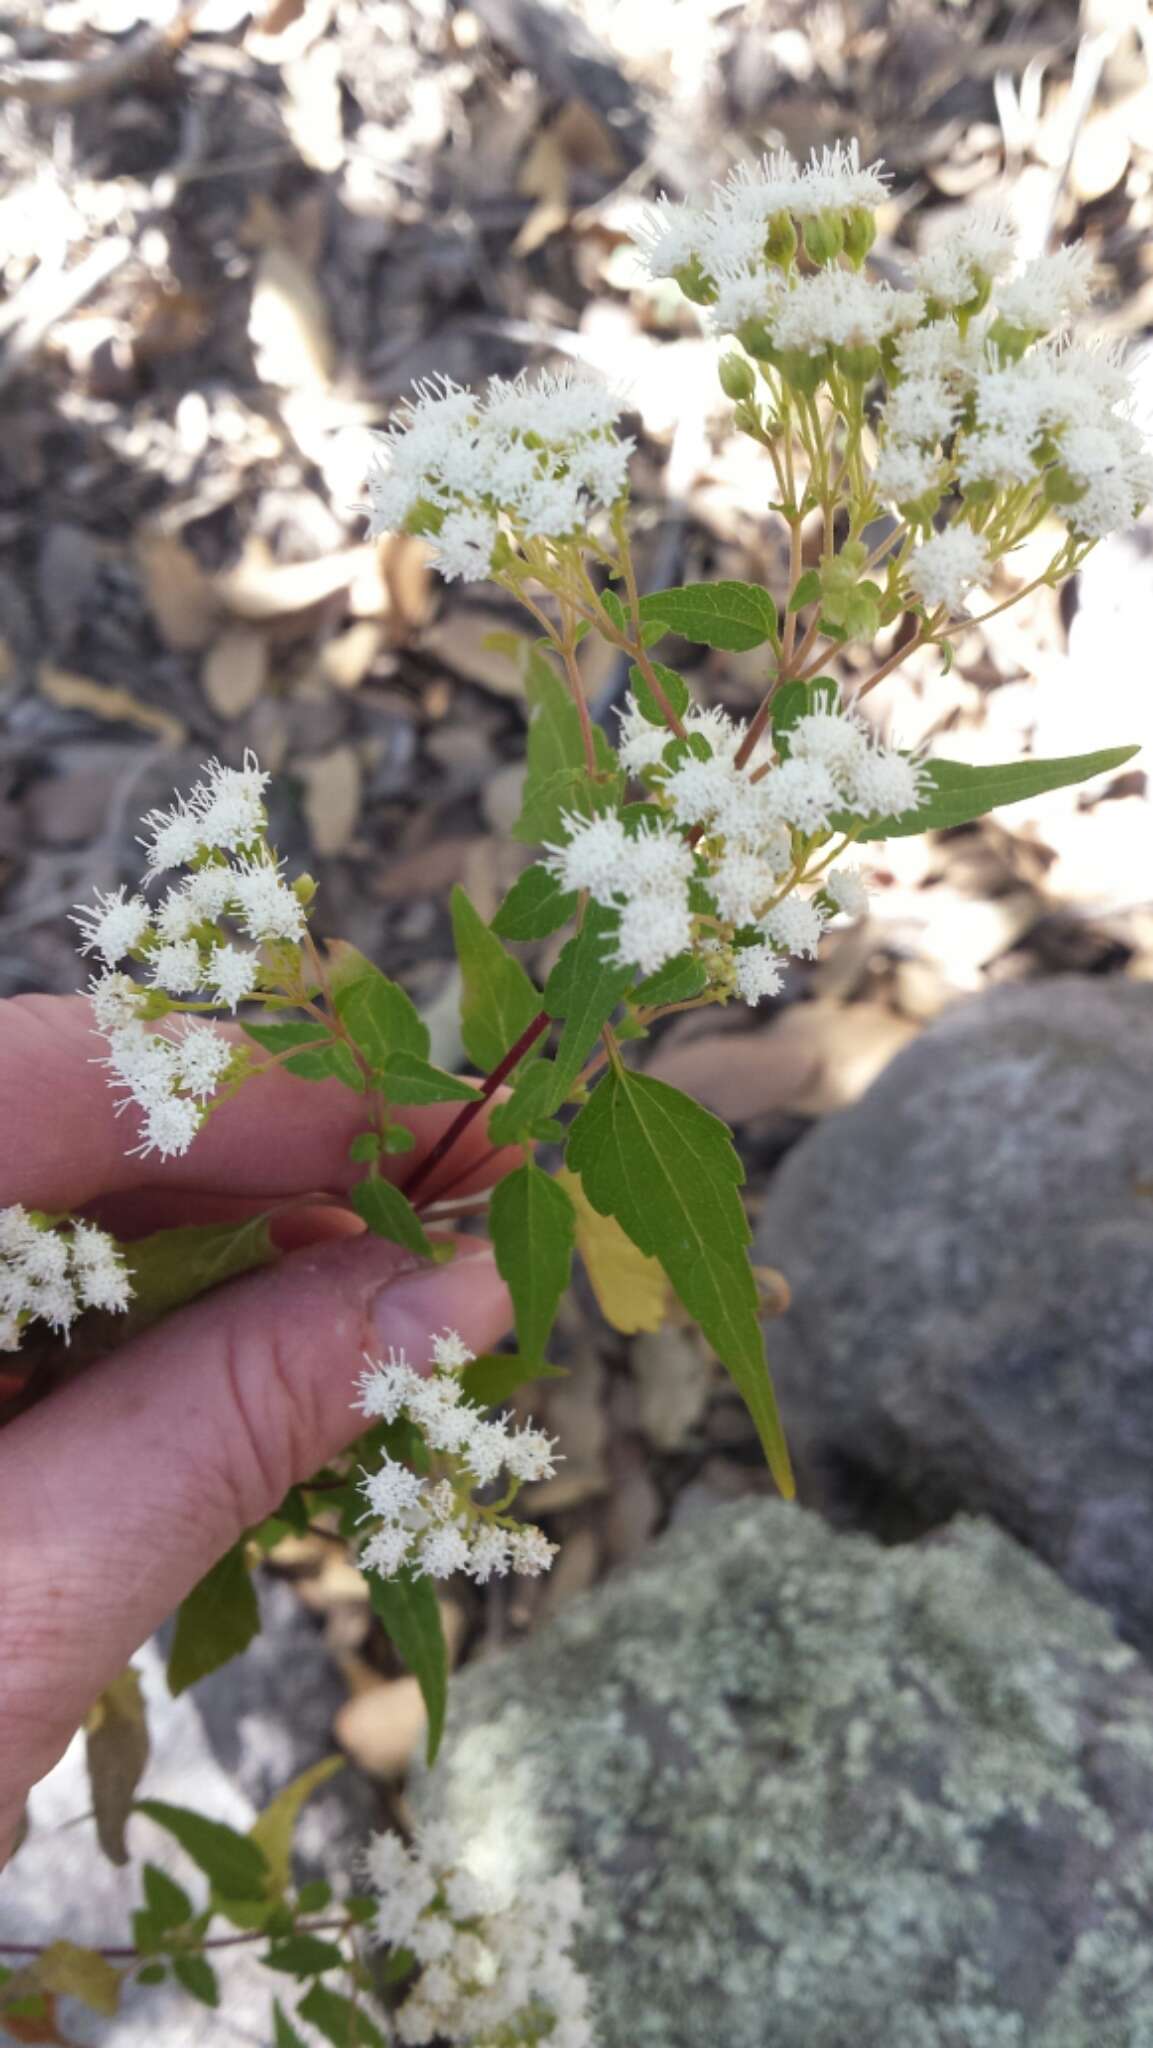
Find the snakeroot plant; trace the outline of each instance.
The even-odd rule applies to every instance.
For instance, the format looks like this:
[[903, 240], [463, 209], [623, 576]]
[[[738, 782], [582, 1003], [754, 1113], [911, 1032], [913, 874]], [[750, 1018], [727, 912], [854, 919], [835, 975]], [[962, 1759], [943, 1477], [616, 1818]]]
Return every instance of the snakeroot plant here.
[[[1080, 247], [1018, 263], [1010, 223], [996, 211], [968, 216], [891, 283], [869, 269], [885, 176], [842, 144], [800, 165], [780, 154], [739, 170], [695, 205], [658, 201], [639, 239], [652, 278], [675, 280], [719, 342], [718, 374], [737, 429], [763, 451], [766, 503], [788, 546], [780, 590], [730, 580], [642, 593], [632, 552], [622, 399], [590, 377], [565, 373], [493, 381], [479, 393], [431, 378], [402, 406], [370, 457], [371, 531], [424, 535], [446, 580], [492, 581], [522, 604], [540, 633], [526, 664], [527, 774], [515, 838], [534, 853], [490, 923], [458, 889], [452, 906], [470, 1079], [433, 1064], [427, 1027], [403, 988], [345, 943], [321, 943], [310, 927], [313, 883], [286, 873], [267, 836], [266, 777], [255, 760], [206, 767], [197, 786], [145, 820], [141, 877], [76, 912], [96, 1034], [132, 1150], [163, 1158], [187, 1152], [206, 1123], [271, 1068], [347, 1086], [363, 1109], [351, 1202], [369, 1228], [428, 1260], [446, 1256], [428, 1230], [462, 1212], [458, 1142], [483, 1112], [493, 1147], [515, 1147], [521, 1162], [492, 1191], [486, 1222], [515, 1310], [516, 1352], [475, 1358], [452, 1331], [430, 1332], [425, 1355], [369, 1358], [352, 1398], [365, 1426], [347, 1456], [317, 1473], [216, 1566], [179, 1614], [168, 1675], [177, 1691], [243, 1647], [259, 1624], [249, 1570], [283, 1534], [323, 1523], [345, 1537], [368, 1578], [377, 1615], [424, 1691], [431, 1759], [443, 1728], [447, 1666], [436, 1588], [548, 1571], [555, 1546], [520, 1512], [520, 1488], [551, 1477], [565, 1447], [505, 1411], [514, 1390], [549, 1375], [549, 1333], [578, 1255], [606, 1312], [625, 1330], [654, 1326], [672, 1296], [697, 1323], [746, 1400], [778, 1488], [794, 1492], [785, 1431], [773, 1397], [736, 1151], [722, 1122], [643, 1068], [643, 1041], [664, 1016], [701, 1006], [772, 1002], [833, 921], [867, 913], [869, 850], [884, 838], [962, 824], [1002, 804], [1118, 769], [1135, 749], [977, 767], [923, 758], [874, 729], [860, 702], [914, 647], [949, 652], [958, 631], [1008, 604], [994, 580], [1026, 538], [1050, 542], [1034, 584], [1055, 585], [1153, 496], [1153, 464], [1119, 360], [1070, 337], [1092, 285]], [[291, 1788], [246, 1838], [178, 1808], [141, 1804], [199, 1863], [214, 1888], [203, 1907], [149, 1866], [132, 1948], [26, 1968], [18, 1995], [161, 1976], [211, 1998], [214, 1914], [261, 1940], [269, 1967], [310, 1981], [297, 2012], [334, 2042], [397, 2040], [579, 2048], [594, 2038], [582, 1985], [566, 1953], [580, 1899], [566, 1877], [519, 1904], [440, 1831], [372, 1845], [365, 1890], [334, 1909], [326, 1887], [290, 1887], [287, 1836], [315, 1775]], [[180, 1232], [178, 1288], [165, 1233], [120, 1248], [88, 1224], [13, 1209], [0, 1216], [0, 1346], [14, 1350], [37, 1320], [63, 1336], [90, 1311], [133, 1320], [268, 1254], [259, 1230]], [[745, 722], [703, 702], [657, 652], [669, 638], [764, 657], [760, 699]], [[625, 658], [631, 687], [611, 731], [593, 720], [580, 667], [589, 634]], [[410, 1105], [454, 1104], [437, 1143], [406, 1173]], [[869, 652], [873, 669], [850, 695], [835, 674], [849, 642]], [[539, 987], [514, 948], [547, 939], [555, 962]], [[299, 2039], [278, 2004], [276, 2043]]]

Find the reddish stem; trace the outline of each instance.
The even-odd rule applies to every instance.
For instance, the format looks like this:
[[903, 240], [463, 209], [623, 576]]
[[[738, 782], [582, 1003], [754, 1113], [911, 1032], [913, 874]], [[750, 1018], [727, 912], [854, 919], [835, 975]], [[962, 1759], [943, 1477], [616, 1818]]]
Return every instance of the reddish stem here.
[[420, 1163], [405, 1186], [403, 1191], [411, 1202], [417, 1191], [453, 1149], [463, 1133], [523, 1057], [547, 1030], [552, 1022], [547, 1010], [538, 1013], [497, 1065], [481, 1082], [477, 1096], [464, 1104], [453, 1121]]

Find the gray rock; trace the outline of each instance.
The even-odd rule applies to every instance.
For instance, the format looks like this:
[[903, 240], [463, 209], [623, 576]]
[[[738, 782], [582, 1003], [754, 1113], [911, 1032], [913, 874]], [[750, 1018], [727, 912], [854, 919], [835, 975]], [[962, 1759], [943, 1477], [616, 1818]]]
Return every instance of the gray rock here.
[[758, 1255], [787, 1274], [793, 1306], [770, 1330], [774, 1373], [801, 1474], [801, 1497], [837, 1520], [900, 1536], [963, 1509], [989, 1514], [1040, 1553], [1071, 1585], [1105, 1605], [1126, 1637], [1153, 1656], [1153, 986], [1062, 978], [999, 991], [946, 1015], [895, 1060], [857, 1105], [821, 1124], [788, 1158], [772, 1187], [759, 1230]]
[[594, 1984], [602, 2048], [1148, 2048], [1153, 2044], [1153, 1677], [1094, 1610], [991, 1524], [964, 1519], [943, 1535], [893, 1550], [835, 1532], [807, 1512], [772, 1502], [728, 1507], [656, 1544], [646, 1563], [572, 1605], [525, 1645], [469, 1670], [456, 1683], [442, 1762], [417, 1797], [509, 1865], [522, 1884], [571, 1860], [582, 1871], [591, 1907], [579, 1958]]

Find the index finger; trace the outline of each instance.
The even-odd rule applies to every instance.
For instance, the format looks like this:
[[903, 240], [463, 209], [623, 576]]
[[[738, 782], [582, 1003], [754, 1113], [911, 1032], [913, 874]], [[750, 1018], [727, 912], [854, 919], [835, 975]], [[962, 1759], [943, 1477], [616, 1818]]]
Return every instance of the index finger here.
[[[74, 1208], [105, 1195], [152, 1187], [194, 1191], [225, 1191], [258, 1200], [324, 1190], [342, 1194], [356, 1176], [347, 1149], [368, 1122], [363, 1101], [336, 1081], [308, 1082], [276, 1068], [253, 1080], [209, 1118], [185, 1156], [166, 1159], [126, 1156], [135, 1139], [131, 1105], [120, 1117], [99, 1060], [101, 1042], [93, 1032], [86, 999], [32, 995], [0, 1003], [0, 1207], [17, 1202], [50, 1210]], [[517, 1151], [491, 1153], [483, 1114], [468, 1127], [452, 1157], [459, 1165], [461, 1193], [489, 1184], [520, 1160]], [[453, 1119], [460, 1104], [448, 1103], [397, 1112], [414, 1133], [415, 1149], [384, 1166], [401, 1183]]]

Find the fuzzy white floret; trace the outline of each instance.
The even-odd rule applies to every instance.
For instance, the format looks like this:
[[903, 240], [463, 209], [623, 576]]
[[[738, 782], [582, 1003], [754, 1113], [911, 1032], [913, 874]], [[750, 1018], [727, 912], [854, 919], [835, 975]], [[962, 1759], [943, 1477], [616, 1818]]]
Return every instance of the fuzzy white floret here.
[[547, 844], [545, 864], [567, 890], [588, 890], [597, 901], [611, 902], [628, 843], [625, 829], [618, 816], [608, 815], [587, 819], [562, 813], [562, 822], [570, 834], [569, 842], [562, 846]]
[[733, 957], [734, 975], [737, 992], [747, 1003], [754, 1005], [766, 998], [777, 995], [783, 986], [782, 966], [778, 955], [766, 944], [739, 949]]
[[611, 957], [622, 965], [633, 965], [642, 976], [647, 976], [688, 949], [692, 944], [693, 928], [687, 893], [683, 891], [662, 896], [641, 896], [626, 904], [621, 912], [615, 950]]
[[473, 1537], [468, 1568], [469, 1574], [477, 1584], [487, 1584], [492, 1577], [505, 1577], [510, 1567], [511, 1551], [507, 1532], [492, 1524], [482, 1526]]
[[945, 439], [951, 433], [957, 414], [957, 403], [943, 380], [931, 377], [907, 378], [891, 392], [886, 403], [883, 417], [888, 443], [903, 442], [934, 444]]
[[161, 946], [150, 958], [151, 977], [153, 985], [171, 994], [178, 995], [199, 988], [201, 980], [201, 957], [197, 945], [193, 941], [186, 940]]
[[265, 863], [244, 864], [236, 873], [234, 886], [238, 907], [238, 922], [247, 936], [259, 942], [276, 941], [297, 941], [303, 936], [306, 924], [304, 911], [294, 892], [283, 880], [276, 867]]
[[531, 1525], [523, 1525], [510, 1536], [510, 1551], [514, 1570], [525, 1576], [539, 1576], [550, 1569], [558, 1547], [547, 1539], [541, 1530]]
[[933, 456], [915, 443], [898, 441], [888, 444], [880, 454], [874, 468], [874, 481], [879, 495], [900, 505], [919, 499], [934, 490], [940, 483], [940, 466]]
[[509, 1472], [521, 1482], [534, 1482], [553, 1477], [556, 1469], [555, 1440], [542, 1431], [526, 1426], [510, 1436], [505, 1452], [505, 1464]]
[[464, 1450], [464, 1460], [479, 1485], [484, 1486], [495, 1480], [503, 1467], [508, 1440], [507, 1425], [500, 1419], [479, 1421], [472, 1430]]
[[878, 748], [871, 751], [862, 762], [855, 777], [850, 808], [865, 816], [894, 817], [902, 816], [919, 806], [923, 799], [926, 786], [926, 772], [922, 764], [914, 762], [895, 750]]
[[382, 1464], [376, 1471], [364, 1475], [360, 1483], [371, 1513], [386, 1519], [396, 1519], [407, 1510], [419, 1505], [422, 1483], [418, 1475], [385, 1453]]
[[457, 1372], [474, 1361], [476, 1355], [455, 1330], [447, 1328], [431, 1339], [431, 1362], [442, 1371]]
[[738, 849], [725, 853], [716, 864], [709, 878], [709, 887], [721, 917], [732, 924], [741, 925], [753, 923], [759, 910], [774, 892], [776, 877], [772, 868], [756, 853]]
[[761, 927], [770, 941], [788, 953], [804, 957], [815, 957], [826, 922], [825, 914], [816, 902], [792, 895], [773, 908], [761, 921]]
[[851, 784], [869, 750], [869, 734], [860, 719], [845, 711], [820, 710], [803, 715], [792, 728], [789, 736], [792, 759], [818, 763], [826, 769], [839, 790]]
[[826, 268], [809, 277], [802, 277], [782, 300], [775, 318], [774, 337], [776, 347], [814, 353], [828, 346], [850, 347], [875, 346], [889, 336], [916, 326], [925, 312], [920, 293], [897, 289], [856, 272]]
[[418, 1552], [420, 1567], [430, 1577], [442, 1578], [449, 1577], [466, 1565], [469, 1559], [469, 1544], [462, 1532], [453, 1526], [442, 1526], [430, 1530], [420, 1541]]
[[1010, 215], [997, 207], [974, 208], [959, 221], [951, 221], [922, 254], [914, 267], [915, 282], [925, 293], [944, 307], [959, 307], [972, 299], [981, 282], [1003, 277], [1014, 261], [1017, 235]]
[[124, 1026], [137, 1019], [145, 994], [130, 977], [122, 973], [109, 972], [89, 982], [88, 995], [92, 1008], [95, 1027], [98, 1031], [107, 1032]]
[[151, 911], [142, 897], [129, 895], [123, 886], [111, 892], [97, 891], [94, 907], [78, 905], [72, 920], [80, 929], [82, 942], [78, 950], [83, 956], [96, 952], [108, 967], [114, 967], [123, 957], [137, 949], [151, 928]]
[[829, 769], [820, 760], [794, 756], [787, 760], [767, 779], [766, 786], [775, 814], [781, 821], [806, 833], [827, 829], [833, 814], [840, 806], [839, 792]]
[[206, 984], [212, 989], [221, 1004], [233, 1010], [252, 993], [256, 985], [260, 962], [256, 953], [242, 951], [226, 942], [211, 948], [205, 974]]
[[448, 513], [433, 540], [435, 563], [445, 580], [482, 581], [490, 575], [492, 556], [499, 530], [496, 520], [483, 510], [466, 506]]
[[659, 763], [672, 736], [667, 728], [654, 726], [645, 716], [630, 695], [619, 714], [620, 724], [618, 751], [621, 764], [630, 774], [637, 775]]
[[187, 1018], [174, 1042], [176, 1050], [175, 1071], [180, 1087], [198, 1099], [205, 1099], [213, 1093], [230, 1065], [234, 1055], [232, 1046], [209, 1023]]
[[153, 1103], [146, 1110], [140, 1140], [130, 1156], [148, 1157], [154, 1150], [162, 1157], [182, 1156], [190, 1147], [202, 1122], [202, 1113], [195, 1103], [185, 1098], [170, 1097]]
[[683, 825], [706, 823], [718, 815], [729, 800], [732, 784], [732, 770], [727, 762], [718, 758], [702, 760], [690, 755], [666, 777], [663, 787], [677, 822]]
[[930, 609], [943, 605], [951, 612], [959, 610], [969, 589], [987, 578], [990, 568], [988, 549], [983, 537], [964, 524], [956, 524], [933, 536], [914, 550], [905, 572], [910, 587]]
[[859, 869], [849, 867], [831, 869], [825, 879], [825, 890], [841, 912], [852, 918], [860, 918], [867, 913], [869, 902], [869, 893]]
[[1017, 277], [999, 287], [996, 312], [1009, 324], [1036, 334], [1043, 334], [1062, 325], [1075, 313], [1087, 308], [1093, 297], [1093, 255], [1083, 244], [1074, 244], [1031, 260]]
[[859, 142], [854, 138], [814, 151], [802, 174], [800, 190], [794, 202], [794, 210], [800, 215], [810, 212], [841, 212], [856, 208], [873, 209], [884, 202], [887, 195], [888, 177], [879, 160], [870, 166], [861, 167]]

